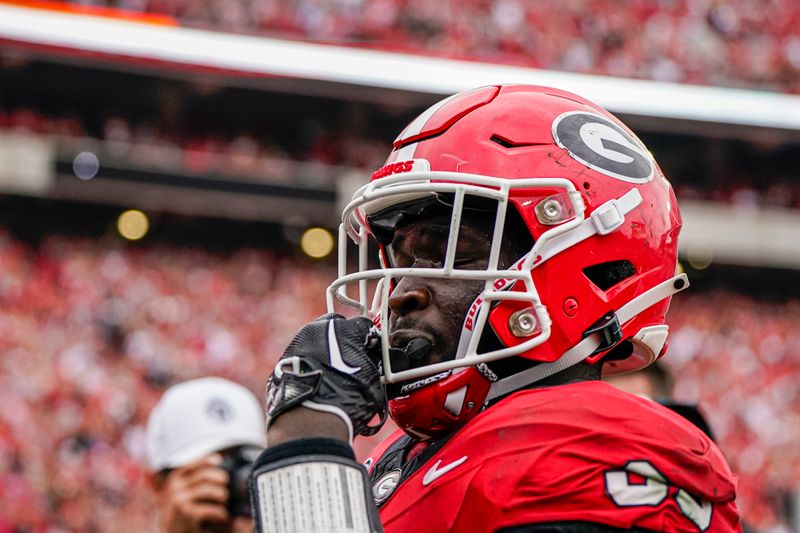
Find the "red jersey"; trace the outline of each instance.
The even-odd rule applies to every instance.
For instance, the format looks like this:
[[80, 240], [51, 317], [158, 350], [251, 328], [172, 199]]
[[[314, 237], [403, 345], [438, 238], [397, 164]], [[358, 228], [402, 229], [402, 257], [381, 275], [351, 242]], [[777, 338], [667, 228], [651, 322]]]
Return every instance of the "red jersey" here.
[[680, 532], [724, 532], [741, 531], [735, 500], [736, 479], [716, 445], [694, 425], [657, 403], [621, 391], [603, 382], [592, 381], [517, 392], [484, 411], [445, 442], [433, 444], [409, 460], [419, 446], [399, 431], [379, 446], [367, 463], [385, 532], [488, 532], [515, 525], [577, 521], [592, 522], [623, 528], [637, 527], [655, 531]]

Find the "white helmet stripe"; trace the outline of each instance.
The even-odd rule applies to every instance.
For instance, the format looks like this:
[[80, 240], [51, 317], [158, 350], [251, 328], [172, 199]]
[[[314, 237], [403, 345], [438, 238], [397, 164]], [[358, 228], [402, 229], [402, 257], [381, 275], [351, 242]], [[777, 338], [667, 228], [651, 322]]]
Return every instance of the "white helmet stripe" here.
[[[408, 138], [418, 134], [422, 131], [429, 120], [445, 105], [456, 97], [461, 95], [461, 93], [457, 93], [434, 104], [412, 121], [401, 133], [396, 140]], [[418, 143], [414, 142], [404, 146], [398, 151], [393, 154], [393, 161], [403, 161], [413, 159], [417, 144]]]

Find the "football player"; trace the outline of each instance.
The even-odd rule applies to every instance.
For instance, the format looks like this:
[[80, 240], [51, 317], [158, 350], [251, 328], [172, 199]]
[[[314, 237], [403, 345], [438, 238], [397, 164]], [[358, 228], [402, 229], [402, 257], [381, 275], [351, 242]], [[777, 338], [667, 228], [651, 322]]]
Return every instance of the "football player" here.
[[[676, 275], [678, 233], [682, 224], [673, 190], [643, 143], [613, 115], [581, 97], [558, 89], [520, 85], [475, 88], [443, 100], [420, 115], [397, 137], [386, 165], [374, 173], [344, 210], [340, 232], [340, 276], [327, 291], [330, 311], [342, 304], [355, 308], [362, 317], [325, 316], [301, 329], [272, 373], [268, 387], [268, 448], [256, 463], [251, 483], [259, 531], [515, 532], [696, 531], [728, 532], [741, 530], [735, 502], [736, 480], [716, 445], [689, 422], [656, 403], [619, 391], [599, 378], [648, 366], [666, 352], [668, 327], [663, 322], [672, 295], [688, 286], [686, 275]], [[372, 435], [388, 413], [401, 429], [376, 449], [363, 468], [356, 464], [350, 444], [355, 434]], [[348, 236], [358, 247], [357, 261], [347, 251]], [[370, 250], [377, 251], [380, 268], [370, 267]]]

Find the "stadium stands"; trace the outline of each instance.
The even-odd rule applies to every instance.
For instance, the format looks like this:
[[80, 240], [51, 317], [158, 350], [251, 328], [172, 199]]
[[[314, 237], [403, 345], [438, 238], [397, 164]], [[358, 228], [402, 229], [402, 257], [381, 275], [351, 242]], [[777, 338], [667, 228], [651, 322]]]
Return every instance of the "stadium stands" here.
[[760, 88], [800, 94], [800, 38], [795, 30], [800, 24], [800, 5], [791, 0], [761, 2], [754, 0], [713, 1], [674, 1], [638, 0], [626, 3], [623, 9], [615, 0], [573, 0], [555, 3], [506, 0], [487, 2], [481, 0], [428, 2], [424, 0], [340, 0], [336, 2], [256, 0], [196, 1], [176, 0], [70, 0], [73, 4], [111, 6], [125, 11], [158, 13], [171, 16], [190, 27], [369, 47], [432, 55], [561, 70], [684, 83]]
[[[144, 531], [152, 518], [148, 492], [144, 486], [143, 427], [148, 412], [165, 387], [176, 381], [211, 374], [239, 381], [261, 396], [268, 371], [299, 325], [324, 312], [323, 290], [335, 273], [328, 267], [307, 264], [263, 250], [248, 249], [222, 254], [188, 246], [160, 245], [125, 246], [114, 240], [51, 236], [34, 246], [2, 230], [0, 237], [0, 346], [0, 404], [0, 498], [4, 503], [0, 532], [27, 528], [31, 531]], [[714, 292], [676, 297], [670, 317], [673, 333], [668, 363], [677, 377], [676, 400], [700, 401], [733, 467], [741, 476], [741, 506], [744, 516], [754, 525], [776, 527], [781, 524], [779, 496], [789, 491], [800, 476], [800, 452], [788, 443], [800, 440], [800, 384], [800, 335], [793, 326], [800, 318], [800, 304], [762, 301], [731, 292]], [[380, 436], [357, 444], [362, 457]]]
[[[284, 183], [298, 177], [292, 166], [300, 162], [319, 164], [312, 180], [318, 183], [331, 183], [336, 174], [354, 170], [366, 173], [381, 166], [386, 156], [386, 144], [376, 136], [334, 135], [330, 125], [318, 124], [311, 141], [304, 150], [294, 149], [293, 153], [276, 139], [265, 139], [243, 130], [228, 138], [211, 131], [193, 131], [184, 135], [156, 127], [146, 122], [138, 124], [120, 116], [110, 115], [103, 119], [99, 139], [92, 138], [76, 112], [53, 117], [29, 108], [5, 109], [0, 104], [0, 130], [31, 133], [52, 136], [62, 149], [78, 151], [94, 146], [94, 141], [103, 141], [102, 148], [116, 160], [139, 168], [143, 163], [152, 170], [169, 170], [190, 175], [202, 175], [213, 173], [222, 177], [249, 177], [263, 182]], [[747, 145], [740, 149], [739, 168], [719, 169], [717, 174], [705, 176], [702, 181], [695, 178], [696, 171], [684, 174], [681, 170], [695, 164], [692, 154], [667, 145], [661, 153], [662, 163], [675, 188], [679, 199], [708, 200], [747, 208], [760, 206], [786, 208], [800, 208], [800, 181], [796, 172], [782, 170], [777, 158], [789, 159], [791, 153], [785, 150], [773, 158], [772, 166], [758, 167], [759, 162], [770, 158], [769, 148]], [[748, 150], [751, 154], [749, 167], [741, 162]]]
[[[192, 174], [217, 173], [224, 175], [247, 175], [280, 182], [288, 180], [291, 162], [318, 163], [329, 166], [335, 165], [370, 171], [381, 166], [386, 158], [386, 144], [377, 140], [350, 136], [335, 136], [321, 125], [310, 135], [308, 146], [299, 150], [295, 143], [293, 154], [277, 139], [260, 139], [250, 132], [242, 131], [229, 137], [210, 131], [193, 131], [184, 135], [157, 127], [145, 121], [134, 123], [123, 117], [111, 114], [102, 120], [99, 140], [107, 141], [107, 147], [115, 156], [133, 161], [144, 161], [153, 167], [178, 167]], [[61, 146], [79, 147], [93, 138], [78, 113], [65, 113], [60, 116], [53, 116], [25, 107], [8, 109], [0, 105], [0, 130], [5, 130], [54, 136]]]
[[[297, 327], [324, 311], [323, 290], [335, 273], [326, 263], [309, 264], [272, 250], [250, 248], [224, 253], [184, 244], [124, 245], [114, 238], [64, 237], [47, 227], [37, 244], [0, 227], [0, 465], [0, 531], [147, 531], [152, 525], [152, 502], [144, 484], [143, 427], [148, 411], [168, 384], [211, 373], [242, 382], [261, 397], [268, 372]], [[76, 7], [91, 5], [119, 11], [164, 14], [189, 27], [323, 42], [575, 72], [800, 93], [800, 3], [793, 0], [631, 0], [623, 10], [615, 0], [570, 0], [554, 3], [513, 0], [333, 0], [69, 0]], [[298, 179], [292, 166], [300, 162], [319, 163], [319, 183], [331, 184], [336, 166], [365, 171], [379, 167], [386, 155], [387, 131], [396, 132], [409, 108], [351, 113], [350, 106], [325, 103], [298, 117], [284, 99], [277, 104], [294, 128], [268, 130], [280, 117], [255, 106], [247, 115], [230, 100], [260, 101], [263, 93], [204, 100], [194, 108], [180, 81], [151, 78], [135, 81], [132, 73], [61, 70], [46, 74], [24, 54], [0, 57], [0, 132], [25, 132], [53, 139], [59, 148], [71, 153], [97, 145], [127, 164], [200, 176], [208, 173], [280, 183]], [[800, 303], [789, 284], [782, 288], [788, 300], [766, 300], [730, 290], [694, 290], [675, 299], [669, 320], [673, 331], [666, 363], [676, 374], [676, 400], [701, 403], [734, 470], [740, 474], [740, 505], [744, 517], [761, 531], [789, 533], [788, 501], [800, 478], [800, 332]], [[788, 147], [766, 141], [734, 141], [658, 133], [654, 143], [643, 135], [675, 186], [679, 199], [701, 199], [742, 206], [800, 207], [796, 143]], [[228, 90], [211, 84], [187, 82], [189, 96], [201, 99]], [[381, 436], [356, 442], [362, 457]], [[222, 111], [196, 119], [198, 108]], [[46, 4], [47, 0], [14, 0], [13, 4]], [[72, 80], [55, 92], [50, 88], [61, 78]], [[353, 121], [338, 123], [337, 111]]]
[[143, 425], [152, 406], [168, 383], [208, 374], [223, 376], [245, 384], [261, 396], [268, 372], [298, 326], [324, 312], [323, 290], [332, 273], [324, 268], [305, 266], [263, 251], [243, 250], [224, 258], [198, 249], [159, 247], [140, 249], [115, 248], [108, 243], [52, 237], [34, 249], [2, 232], [0, 236], [0, 268], [3, 274], [0, 286], [0, 350], [4, 354], [0, 374], [0, 400], [5, 404], [0, 417], [0, 498], [4, 502], [0, 531], [23, 530], [115, 531], [144, 531], [150, 516], [143, 483]]
[[781, 525], [780, 513], [792, 508], [790, 495], [797, 490], [796, 480], [800, 478], [800, 450], [794, 445], [800, 438], [800, 387], [796, 379], [800, 370], [800, 334], [796, 326], [800, 318], [800, 303], [795, 299], [786, 301], [756, 300], [749, 296], [723, 291], [684, 294], [675, 299], [668, 318], [672, 330], [669, 355], [664, 361], [677, 377], [674, 395], [678, 401], [697, 402], [706, 413], [723, 451], [740, 479], [739, 499], [742, 516], [760, 531], [792, 531], [788, 525]]

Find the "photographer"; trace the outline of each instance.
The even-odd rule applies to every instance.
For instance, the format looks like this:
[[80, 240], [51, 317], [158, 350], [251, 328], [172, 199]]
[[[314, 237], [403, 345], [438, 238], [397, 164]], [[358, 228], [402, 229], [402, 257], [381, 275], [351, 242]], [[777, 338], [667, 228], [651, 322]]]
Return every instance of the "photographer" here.
[[159, 511], [159, 532], [164, 533], [223, 532], [253, 531], [246, 483], [251, 463], [265, 445], [264, 416], [256, 397], [245, 387], [221, 378], [209, 377], [180, 383], [168, 389], [150, 414], [147, 425], [147, 456], [152, 473], [151, 483], [156, 493]]

